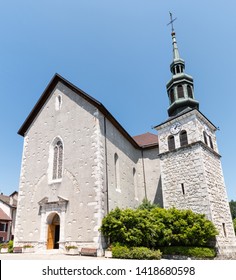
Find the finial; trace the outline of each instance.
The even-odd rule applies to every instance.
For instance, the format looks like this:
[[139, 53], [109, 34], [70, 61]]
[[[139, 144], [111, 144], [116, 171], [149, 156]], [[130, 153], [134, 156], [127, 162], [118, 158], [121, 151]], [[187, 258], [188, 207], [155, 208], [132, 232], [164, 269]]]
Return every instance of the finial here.
[[170, 22], [166, 25], [171, 25], [172, 33], [174, 33], [174, 27], [173, 22], [178, 18], [174, 18], [174, 20], [171, 12], [169, 12], [170, 16]]

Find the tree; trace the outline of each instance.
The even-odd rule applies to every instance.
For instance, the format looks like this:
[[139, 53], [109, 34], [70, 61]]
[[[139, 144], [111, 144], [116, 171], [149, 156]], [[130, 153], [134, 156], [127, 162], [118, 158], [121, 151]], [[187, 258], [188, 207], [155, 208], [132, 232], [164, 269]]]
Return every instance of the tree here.
[[142, 210], [147, 209], [145, 210], [150, 210], [154, 208], [159, 207], [159, 205], [157, 204], [152, 204], [151, 201], [150, 201], [146, 198], [145, 198], [141, 201], [143, 202], [139, 205], [138, 209]]
[[232, 219], [235, 219], [236, 217], [236, 201], [232, 200], [229, 202], [229, 204], [231, 213]]
[[236, 235], [236, 217], [233, 221], [233, 224], [235, 233]]
[[109, 238], [112, 243], [116, 243], [116, 242], [129, 247], [140, 247], [142, 246], [150, 248], [157, 248], [161, 246], [204, 246], [214, 239], [218, 233], [212, 222], [206, 219], [204, 215], [195, 213], [190, 210], [179, 210], [174, 208], [168, 209], [164, 209], [155, 207], [150, 210], [144, 209], [135, 209], [137, 210], [128, 209], [122, 210], [117, 208], [112, 211], [103, 219], [101, 229], [102, 232], [105, 237]]

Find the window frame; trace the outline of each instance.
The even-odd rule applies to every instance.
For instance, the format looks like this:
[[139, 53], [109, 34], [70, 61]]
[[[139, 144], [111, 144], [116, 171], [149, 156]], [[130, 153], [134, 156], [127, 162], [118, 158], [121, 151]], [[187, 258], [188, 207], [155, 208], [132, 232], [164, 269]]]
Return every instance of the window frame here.
[[175, 139], [174, 135], [169, 135], [168, 138], [168, 150], [171, 151], [172, 151], [176, 149], [175, 140]]
[[186, 130], [182, 130], [179, 135], [180, 144], [180, 148], [181, 147], [188, 145], [188, 138], [187, 131]]

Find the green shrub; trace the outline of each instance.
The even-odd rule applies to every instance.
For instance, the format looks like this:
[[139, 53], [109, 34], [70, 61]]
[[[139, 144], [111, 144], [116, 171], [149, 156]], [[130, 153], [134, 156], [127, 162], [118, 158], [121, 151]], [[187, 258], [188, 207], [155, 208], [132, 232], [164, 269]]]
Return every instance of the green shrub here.
[[158, 204], [154, 204], [146, 198], [145, 198], [141, 201], [143, 202], [139, 205], [138, 209], [142, 210], [147, 209], [145, 210], [150, 210], [154, 208], [159, 207], [159, 206]]
[[145, 247], [135, 247], [129, 248], [125, 246], [124, 246], [117, 245], [113, 247], [112, 252], [112, 256], [113, 258], [126, 259], [152, 260], [156, 259], [157, 260], [161, 259], [161, 254], [160, 250], [152, 250]]
[[139, 247], [156, 248], [166, 246], [204, 246], [208, 245], [210, 241], [214, 240], [218, 233], [212, 222], [206, 219], [204, 215], [195, 213], [190, 210], [179, 210], [174, 208], [168, 209], [164, 209], [155, 207], [149, 210], [145, 209], [135, 209], [137, 210], [128, 209], [122, 210], [117, 208], [112, 211], [103, 219], [101, 229], [104, 236], [108, 238], [113, 243], [118, 243], [130, 247]]
[[102, 223], [101, 230], [105, 237], [109, 238], [112, 243], [118, 243], [132, 247], [142, 246], [149, 247], [153, 247], [155, 238], [155, 232], [152, 227], [149, 219], [147, 218], [150, 211], [137, 209], [135, 210], [129, 209], [121, 210], [117, 208], [112, 211], [104, 218]]
[[0, 245], [1, 250], [3, 248], [8, 248], [8, 243], [3, 243], [1, 244]]
[[213, 240], [218, 233], [215, 227], [211, 221], [207, 220], [203, 214], [197, 214], [189, 210], [179, 210], [174, 208], [168, 209], [160, 209], [156, 208], [151, 211], [151, 213], [159, 231], [159, 238], [157, 242], [157, 246], [205, 246], [212, 240]]
[[73, 245], [67, 245], [69, 246], [65, 246], [65, 249], [68, 251], [72, 249], [78, 249], [78, 247]]
[[12, 240], [8, 242], [8, 251], [9, 253], [13, 253], [13, 241]]
[[139, 259], [152, 260], [157, 259], [157, 260], [161, 259], [161, 254], [160, 250], [152, 250], [148, 248], [144, 247], [135, 247], [131, 248], [131, 258], [134, 259]]
[[216, 252], [214, 248], [202, 247], [186, 247], [178, 246], [174, 246], [172, 247], [164, 247], [160, 248], [161, 251], [163, 255], [179, 255], [197, 258], [204, 259], [212, 259], [216, 256]]
[[112, 247], [112, 256], [113, 258], [128, 259], [130, 258], [130, 249], [128, 247], [124, 246], [117, 245]]

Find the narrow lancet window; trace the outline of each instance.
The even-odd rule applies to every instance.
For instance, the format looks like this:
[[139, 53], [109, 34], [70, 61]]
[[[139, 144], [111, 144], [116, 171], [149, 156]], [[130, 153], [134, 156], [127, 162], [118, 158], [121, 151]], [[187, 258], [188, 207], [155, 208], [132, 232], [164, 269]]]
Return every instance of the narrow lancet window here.
[[53, 180], [60, 179], [62, 178], [62, 174], [63, 156], [63, 145], [61, 141], [59, 140], [54, 147], [53, 165]]
[[60, 110], [62, 105], [62, 97], [63, 96], [59, 95], [56, 97], [55, 106], [56, 111]]
[[223, 231], [225, 237], [227, 237], [227, 235], [225, 223], [222, 223]]
[[137, 169], [133, 168], [133, 174], [134, 188], [135, 200], [138, 200], [138, 194], [137, 183], [137, 179], [136, 170]]
[[214, 148], [211, 136], [209, 136], [209, 140], [211, 149], [215, 149]]
[[203, 131], [203, 135], [205, 144], [208, 145], [207, 135], [205, 131]]
[[181, 147], [187, 145], [188, 144], [188, 140], [187, 133], [185, 130], [181, 131], [179, 138], [180, 136], [180, 145]]
[[114, 157], [115, 171], [115, 186], [117, 191], [120, 191], [120, 177], [119, 162], [119, 158], [117, 154], [115, 153]]

